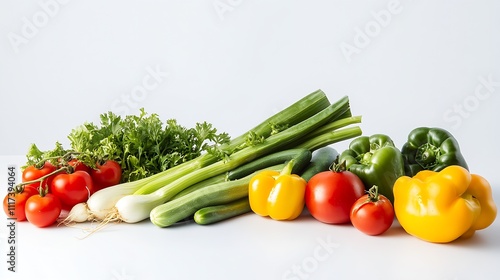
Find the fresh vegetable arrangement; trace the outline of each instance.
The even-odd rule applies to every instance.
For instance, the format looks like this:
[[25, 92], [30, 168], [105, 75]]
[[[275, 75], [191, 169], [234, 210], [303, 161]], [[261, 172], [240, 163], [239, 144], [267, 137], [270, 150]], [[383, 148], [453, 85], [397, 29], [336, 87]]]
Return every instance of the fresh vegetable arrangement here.
[[[302, 215], [309, 215], [326, 225], [352, 224], [354, 228], [368, 235], [382, 235], [391, 228], [395, 218], [407, 233], [428, 242], [447, 243], [462, 237], [469, 237], [492, 224], [498, 211], [491, 195], [492, 190], [485, 178], [471, 173], [455, 137], [443, 128], [417, 127], [409, 133], [407, 142], [399, 149], [388, 135], [380, 134], [364, 136], [359, 126], [362, 117], [352, 115], [349, 98], [345, 96], [332, 103], [320, 89], [304, 97], [235, 138], [217, 131], [210, 123], [197, 123], [194, 128], [185, 128], [172, 119], [162, 122], [157, 115], [147, 115], [142, 109], [138, 116], [119, 117], [111, 112], [101, 115], [101, 126], [86, 123], [72, 130], [68, 137], [71, 148], [66, 149], [58, 142], [53, 150], [41, 151], [34, 143], [29, 150], [21, 184], [14, 187], [4, 200], [4, 212], [20, 221], [26, 220], [39, 227], [47, 227], [58, 222], [66, 224], [92, 221], [104, 224], [117, 221], [135, 223], [148, 219], [158, 227], [168, 227], [183, 221], [192, 221], [201, 225], [212, 224], [251, 212], [270, 220], [291, 221]], [[352, 138], [349, 148], [339, 154], [331, 145]]]
[[[164, 214], [169, 216], [167, 204], [163, 204], [171, 199], [175, 194], [190, 186], [190, 185], [231, 170], [245, 163], [262, 156], [288, 148], [294, 148], [298, 147], [313, 150], [317, 148], [331, 144], [346, 136], [334, 135], [331, 137], [322, 137], [323, 135], [318, 136], [312, 132], [325, 126], [329, 127], [334, 121], [339, 121], [350, 120], [351, 115], [348, 98], [344, 97], [309, 117], [292, 126], [286, 125], [288, 128], [276, 133], [258, 137], [260, 140], [232, 153], [225, 158], [205, 167], [196, 170], [148, 194], [137, 194], [124, 197], [119, 200], [115, 205], [118, 215], [122, 221], [129, 222], [136, 222], [141, 221], [149, 217], [153, 223], [162, 225], [156, 221], [163, 219]], [[359, 129], [347, 135], [350, 139], [361, 132]], [[287, 115], [296, 115], [296, 112], [290, 111]], [[283, 123], [279, 126], [283, 127]]]
[[[189, 129], [179, 125], [173, 120], [162, 123], [156, 113], [148, 116], [142, 108], [139, 116], [127, 116], [123, 118], [110, 112], [101, 116], [101, 126], [87, 123], [72, 130], [68, 137], [72, 148], [66, 150], [58, 141], [52, 150], [42, 151], [33, 143], [27, 154], [27, 163], [22, 173], [22, 183], [15, 187], [4, 199], [4, 209], [7, 215], [21, 221], [26, 219], [28, 209], [24, 210], [26, 202], [30, 196], [40, 195], [39, 201], [57, 200], [62, 210], [70, 210], [79, 203], [84, 203], [96, 192], [123, 182], [131, 182], [157, 173], [190, 160], [228, 141], [227, 133], [220, 133], [208, 123], [197, 123], [195, 127]], [[47, 223], [34, 223], [39, 226], [47, 226], [52, 224], [59, 218], [58, 214], [51, 216]], [[9, 205], [15, 205], [14, 210], [9, 210]], [[32, 217], [37, 214], [41, 211], [33, 211]], [[47, 215], [43, 214], [45, 220]]]

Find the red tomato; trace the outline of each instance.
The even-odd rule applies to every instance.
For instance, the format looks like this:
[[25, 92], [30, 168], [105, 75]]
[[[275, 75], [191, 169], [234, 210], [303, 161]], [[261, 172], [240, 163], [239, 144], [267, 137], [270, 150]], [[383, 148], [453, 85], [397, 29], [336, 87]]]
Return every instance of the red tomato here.
[[76, 159], [71, 159], [73, 160], [68, 161], [68, 165], [72, 166], [74, 169], [74, 171], [84, 171], [90, 174], [91, 168], [81, 162]]
[[46, 227], [52, 225], [56, 221], [59, 216], [61, 212], [61, 203], [57, 197], [51, 194], [46, 194], [42, 195], [38, 194], [30, 197], [26, 202], [25, 208], [26, 216], [27, 220], [31, 223], [38, 227]]
[[15, 218], [19, 221], [26, 221], [25, 209], [25, 205], [28, 198], [39, 193], [33, 188], [25, 188], [20, 192], [14, 192], [8, 193], [5, 197], [3, 201], [3, 208], [6, 214], [10, 218]]
[[351, 210], [350, 217], [353, 226], [362, 232], [368, 235], [380, 235], [390, 228], [394, 219], [394, 211], [392, 203], [384, 196], [378, 194], [377, 187], [372, 187], [369, 192], [369, 194], [364, 195], [356, 201]]
[[308, 181], [305, 193], [305, 202], [308, 210], [314, 218], [322, 222], [332, 224], [337, 224], [348, 223], [350, 219], [350, 210], [355, 201], [363, 195], [365, 190], [364, 185], [359, 177], [349, 171], [333, 172], [335, 171], [324, 171], [315, 175]]
[[[24, 170], [22, 174], [22, 182], [26, 182], [35, 180], [40, 178], [55, 171], [56, 167], [49, 162], [47, 162], [49, 161], [45, 162], [43, 167], [39, 169], [37, 168], [33, 165], [29, 166], [25, 169]], [[46, 185], [50, 186], [50, 184], [55, 175], [47, 178], [48, 179], [43, 180], [43, 186], [47, 186]], [[25, 188], [33, 188], [36, 190], [39, 188], [40, 184], [39, 182], [31, 184], [25, 186]]]
[[111, 160], [107, 160], [102, 165], [98, 163], [96, 165], [97, 169], [92, 169], [90, 173], [96, 187], [96, 191], [100, 189], [119, 184], [121, 179], [122, 170], [118, 162]]
[[60, 174], [55, 177], [52, 181], [50, 189], [50, 193], [56, 196], [60, 200], [63, 209], [68, 210], [72, 208], [76, 204], [87, 201], [87, 200], [94, 191], [93, 184], [91, 176], [87, 173], [83, 171], [77, 171], [70, 174]]

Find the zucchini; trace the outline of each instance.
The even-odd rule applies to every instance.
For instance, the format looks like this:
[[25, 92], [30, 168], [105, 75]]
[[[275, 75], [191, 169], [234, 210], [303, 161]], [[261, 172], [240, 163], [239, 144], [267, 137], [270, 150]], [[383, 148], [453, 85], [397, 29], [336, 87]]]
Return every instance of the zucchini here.
[[[192, 217], [195, 212], [205, 207], [218, 205], [232, 202], [238, 199], [244, 198], [248, 198], [248, 185], [255, 172], [240, 179], [215, 184], [198, 189], [174, 200], [171, 200], [162, 205], [162, 210], [158, 216], [154, 208], [151, 212], [150, 215], [155, 225], [162, 227], [167, 227], [187, 218]], [[266, 169], [279, 171], [284, 168], [284, 164], [278, 165], [266, 168]]]
[[251, 212], [251, 209], [248, 197], [245, 197], [234, 201], [227, 204], [206, 207], [199, 210], [195, 212], [194, 216], [194, 220], [197, 224], [204, 225], [211, 224], [234, 217], [250, 212]]
[[301, 176], [304, 180], [309, 181], [314, 175], [323, 171], [327, 171], [338, 156], [338, 152], [334, 149], [330, 147], [326, 146], [315, 151], [313, 155], [310, 163], [303, 172]]
[[227, 179], [230, 180], [239, 179], [252, 173], [256, 171], [266, 169], [267, 167], [288, 162], [289, 160], [294, 159], [295, 163], [292, 170], [292, 173], [298, 173], [306, 167], [309, 163], [313, 154], [307, 149], [289, 149], [287, 150], [281, 151], [262, 157], [232, 170], [227, 173]]

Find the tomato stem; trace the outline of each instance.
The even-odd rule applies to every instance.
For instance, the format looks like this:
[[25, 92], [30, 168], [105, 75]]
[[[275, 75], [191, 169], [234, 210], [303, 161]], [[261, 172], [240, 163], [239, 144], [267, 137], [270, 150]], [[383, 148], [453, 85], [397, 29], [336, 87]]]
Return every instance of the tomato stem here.
[[39, 193], [40, 197], [44, 197], [49, 191], [48, 192], [48, 187], [45, 188], [41, 187], [39, 189]]
[[12, 194], [13, 193], [19, 194], [22, 193], [24, 190], [24, 186], [19, 184], [15, 186], [14, 186]]
[[337, 155], [337, 157], [332, 163], [329, 169], [330, 171], [335, 172], [342, 172], [347, 171], [346, 163], [347, 162], [343, 161], [339, 163], [339, 158]]
[[68, 173], [70, 173], [73, 168], [70, 166], [64, 166], [66, 167], [62, 167], [50, 173], [40, 177], [34, 180], [23, 182], [16, 185], [16, 187], [20, 187], [38, 182], [40, 182], [40, 188], [44, 187], [42, 185], [43, 180], [51, 176], [61, 172], [64, 171], [65, 171]]
[[379, 197], [378, 186], [374, 185], [368, 190], [368, 197], [371, 202], [375, 202], [379, 201]]
[[62, 159], [66, 162], [72, 159], [73, 158], [72, 156], [83, 154], [80, 152], [72, 151], [68, 151], [67, 153], [61, 156], [57, 156], [47, 157], [42, 159], [34, 165], [37, 166], [43, 166], [44, 163], [53, 159]]

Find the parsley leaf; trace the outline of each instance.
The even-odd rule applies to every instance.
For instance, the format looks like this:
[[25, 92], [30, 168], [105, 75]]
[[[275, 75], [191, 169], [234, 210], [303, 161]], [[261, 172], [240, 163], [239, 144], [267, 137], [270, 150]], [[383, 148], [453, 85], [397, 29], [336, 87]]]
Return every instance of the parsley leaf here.
[[73, 129], [68, 137], [72, 149], [85, 155], [90, 155], [97, 160], [104, 160], [109, 159], [117, 161], [122, 167], [122, 181], [134, 181], [160, 172], [200, 156], [204, 152], [208, 152], [218, 146], [229, 142], [230, 138], [227, 133], [220, 133], [210, 124], [206, 122], [198, 123], [192, 128], [187, 128], [179, 124], [173, 119], [162, 122], [157, 114], [147, 114], [142, 107], [139, 115], [128, 115], [123, 118], [111, 112], [100, 115], [100, 126], [92, 123], [86, 123]]

